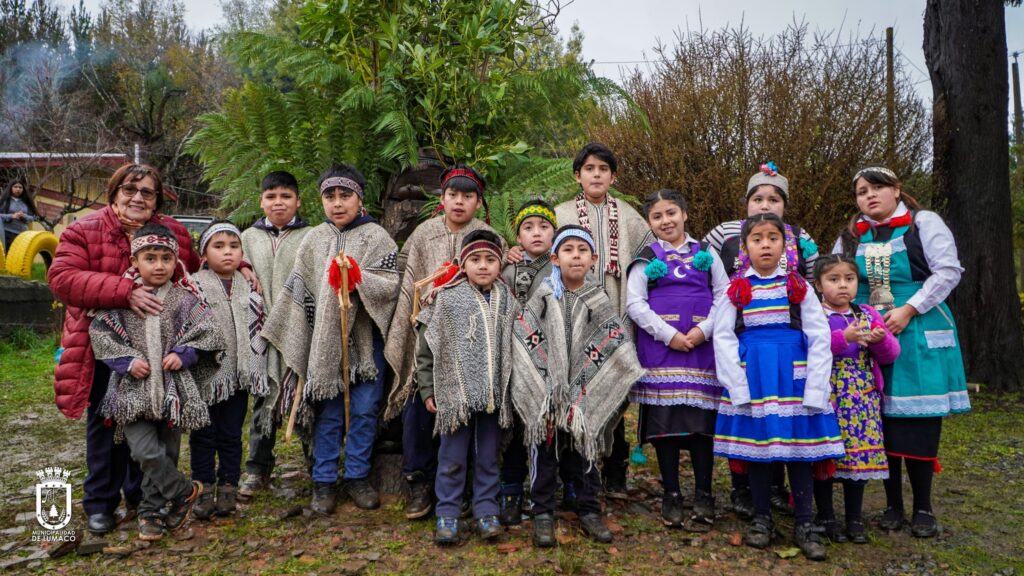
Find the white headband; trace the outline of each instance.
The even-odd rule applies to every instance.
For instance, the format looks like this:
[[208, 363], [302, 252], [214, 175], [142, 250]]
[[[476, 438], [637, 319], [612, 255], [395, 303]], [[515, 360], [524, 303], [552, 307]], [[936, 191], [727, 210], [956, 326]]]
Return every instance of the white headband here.
[[229, 222], [221, 222], [209, 226], [203, 233], [200, 239], [199, 246], [199, 252], [201, 256], [205, 253], [205, 249], [209, 241], [215, 234], [224, 232], [232, 234], [240, 238], [241, 233], [236, 226]]

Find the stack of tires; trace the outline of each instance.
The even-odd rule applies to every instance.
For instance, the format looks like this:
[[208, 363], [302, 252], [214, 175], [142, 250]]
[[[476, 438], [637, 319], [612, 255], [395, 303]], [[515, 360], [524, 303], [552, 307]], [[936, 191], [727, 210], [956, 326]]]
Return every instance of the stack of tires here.
[[41, 255], [48, 269], [55, 253], [58, 242], [58, 237], [48, 231], [27, 231], [18, 235], [11, 245], [8, 253], [4, 254], [2, 246], [0, 246], [0, 269], [5, 269], [8, 274], [20, 277], [24, 279], [31, 279], [32, 271], [32, 264], [37, 255]]

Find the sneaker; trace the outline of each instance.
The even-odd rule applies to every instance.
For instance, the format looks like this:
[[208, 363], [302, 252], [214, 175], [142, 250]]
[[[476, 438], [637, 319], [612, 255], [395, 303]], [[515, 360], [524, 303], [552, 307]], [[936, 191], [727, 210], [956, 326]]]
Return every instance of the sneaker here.
[[787, 515], [792, 515], [794, 512], [791, 503], [789, 491], [783, 486], [772, 486], [770, 493], [770, 502], [772, 509]]
[[801, 550], [806, 558], [810, 560], [821, 561], [827, 559], [827, 552], [824, 544], [821, 538], [822, 529], [811, 523], [805, 523], [807, 524], [797, 525], [794, 532], [795, 542]]
[[604, 523], [600, 514], [591, 512], [583, 515], [579, 517], [580, 524], [585, 534], [597, 543], [610, 543], [614, 540], [611, 532]]
[[702, 491], [698, 491], [695, 495], [695, 499], [692, 513], [689, 520], [684, 526], [687, 531], [698, 532], [708, 532], [712, 527], [714, 522], [715, 512], [715, 502], [713, 496], [709, 493]]
[[380, 508], [380, 499], [377, 491], [371, 485], [366, 478], [363, 479], [347, 480], [344, 485], [344, 490], [352, 499], [358, 508], [365, 510], [374, 510]]
[[483, 517], [476, 519], [476, 526], [478, 534], [485, 540], [491, 540], [501, 535], [504, 531], [498, 517], [492, 515]]
[[836, 519], [834, 518], [824, 519], [817, 518], [814, 522], [815, 526], [819, 528], [822, 535], [831, 542], [836, 543], [844, 543], [848, 541], [846, 534], [839, 530]]
[[417, 472], [406, 476], [410, 493], [405, 505], [405, 515], [407, 519], [418, 519], [423, 518], [429, 515], [433, 508], [434, 492], [433, 488], [422, 472]]
[[750, 521], [754, 518], [755, 512], [753, 505], [751, 492], [748, 487], [740, 489], [733, 489], [731, 493], [730, 498], [733, 510], [740, 519]]
[[919, 538], [930, 538], [934, 537], [939, 533], [940, 529], [938, 522], [934, 515], [931, 511], [917, 510], [913, 516], [911, 526], [911, 532], [914, 537]]
[[547, 548], [554, 547], [556, 544], [554, 525], [554, 518], [552, 513], [546, 513], [538, 514], [533, 517], [533, 545], [539, 548]]
[[683, 516], [683, 500], [682, 495], [678, 492], [671, 492], [663, 494], [662, 505], [662, 514], [663, 522], [666, 526], [676, 528], [682, 526]]
[[744, 536], [744, 543], [748, 546], [760, 549], [766, 548], [770, 545], [774, 530], [773, 522], [770, 517], [764, 516], [755, 516], [748, 528]]
[[215, 494], [211, 491], [204, 491], [199, 497], [192, 510], [193, 517], [202, 521], [209, 520], [215, 511]]
[[459, 518], [454, 518], [438, 517], [437, 522], [435, 536], [435, 544], [443, 546], [450, 545], [454, 545], [459, 543], [459, 535], [458, 531], [459, 525]]
[[238, 499], [245, 501], [251, 499], [258, 491], [266, 489], [269, 485], [270, 481], [270, 474], [263, 474], [247, 472], [243, 477], [238, 487], [237, 493]]
[[174, 532], [184, 528], [187, 528], [192, 509], [195, 504], [204, 491], [204, 486], [200, 481], [191, 481], [192, 488], [191, 492], [187, 495], [169, 502], [168, 510], [164, 518], [164, 526], [167, 531]]
[[869, 541], [864, 523], [858, 520], [846, 521], [846, 533], [847, 539], [855, 544], [865, 544]]
[[889, 531], [897, 531], [901, 529], [904, 523], [904, 510], [892, 507], [887, 507], [883, 513], [879, 521], [879, 527], [884, 530]]
[[332, 482], [315, 482], [313, 488], [310, 509], [315, 513], [323, 515], [330, 515], [334, 513], [336, 509], [337, 499], [337, 490], [336, 483]]
[[158, 516], [139, 516], [138, 521], [139, 539], [148, 542], [153, 542], [161, 540], [164, 535], [165, 530], [162, 518]]
[[500, 509], [499, 519], [502, 526], [509, 526], [520, 525], [522, 522], [522, 494], [502, 494], [499, 499]]
[[233, 514], [236, 510], [237, 495], [238, 491], [237, 487], [230, 485], [220, 485], [217, 489], [217, 495], [215, 511], [216, 515], [221, 516], [227, 516]]

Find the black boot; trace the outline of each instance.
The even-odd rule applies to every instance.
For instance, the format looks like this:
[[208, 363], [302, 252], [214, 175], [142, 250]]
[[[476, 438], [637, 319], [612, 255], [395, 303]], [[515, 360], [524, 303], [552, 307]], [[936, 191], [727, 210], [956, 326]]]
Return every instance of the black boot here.
[[790, 493], [783, 485], [775, 485], [771, 487], [770, 497], [770, 501], [772, 509], [791, 516], [794, 512], [790, 502]]
[[334, 513], [336, 509], [337, 493], [336, 483], [332, 482], [316, 482], [314, 485], [310, 508], [314, 513], [325, 515], [330, 515]]
[[95, 535], [103, 535], [113, 530], [115, 526], [115, 517], [111, 514], [100, 513], [89, 515], [87, 523], [87, 528], [89, 532]]
[[821, 528], [817, 527], [810, 523], [795, 526], [795, 541], [797, 545], [801, 550], [806, 558], [810, 560], [821, 561], [827, 559], [827, 552], [824, 544], [821, 538]]
[[499, 519], [502, 526], [507, 526], [518, 525], [522, 523], [522, 494], [502, 494], [499, 499], [500, 509]]
[[753, 519], [754, 515], [754, 510], [752, 496], [749, 487], [743, 487], [745, 488], [733, 489], [730, 496], [733, 510], [740, 519], [749, 521]]
[[538, 514], [533, 517], [533, 542], [536, 547], [543, 548], [547, 548], [555, 546], [556, 542], [554, 524], [554, 518], [552, 513], [548, 512], [546, 513]]
[[918, 510], [913, 515], [911, 526], [911, 532], [914, 537], [921, 538], [931, 538], [936, 536], [940, 530], [938, 523], [932, 511]]
[[678, 492], [671, 492], [663, 494], [662, 507], [662, 513], [663, 523], [667, 526], [677, 528], [682, 526], [683, 516], [683, 500], [682, 495]]
[[762, 549], [766, 548], [770, 545], [772, 537], [774, 533], [774, 526], [770, 517], [766, 516], [755, 516], [748, 528], [744, 536], [744, 540], [745, 544], [751, 547]]
[[406, 476], [409, 487], [410, 494], [405, 506], [405, 515], [407, 519], [418, 519], [423, 518], [429, 515], [433, 507], [434, 497], [434, 492], [433, 487], [426, 477], [422, 472], [416, 472]]
[[879, 527], [884, 530], [889, 531], [897, 531], [901, 529], [905, 521], [904, 518], [904, 512], [901, 508], [889, 507], [883, 512], [879, 522]]
[[613, 539], [612, 533], [603, 522], [600, 514], [592, 512], [579, 517], [580, 524], [584, 532], [593, 540], [599, 543], [611, 543]]
[[715, 515], [715, 502], [713, 497], [710, 493], [702, 491], [696, 491], [692, 515], [683, 527], [688, 531], [697, 532], [707, 532], [712, 528]]
[[358, 508], [365, 510], [374, 510], [380, 507], [380, 501], [378, 493], [370, 484], [367, 479], [355, 479], [346, 481], [344, 487], [345, 491], [352, 499]]

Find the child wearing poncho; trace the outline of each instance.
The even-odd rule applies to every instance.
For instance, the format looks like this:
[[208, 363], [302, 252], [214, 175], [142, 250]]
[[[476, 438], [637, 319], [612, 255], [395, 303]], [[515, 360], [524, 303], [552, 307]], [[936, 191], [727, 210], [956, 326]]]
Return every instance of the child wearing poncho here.
[[[725, 294], [728, 280], [721, 262], [705, 243], [699, 242], [686, 233], [686, 202], [681, 193], [673, 190], [660, 190], [647, 198], [643, 206], [643, 212], [658, 240], [643, 249], [629, 268], [627, 310], [637, 328], [637, 352], [641, 365], [648, 371], [631, 389], [630, 402], [640, 405], [638, 443], [650, 442], [655, 448], [664, 488], [662, 514], [665, 525], [696, 531], [709, 530], [714, 518], [714, 500], [712, 496], [713, 442], [716, 413], [722, 390], [715, 373], [714, 349], [710, 342], [716, 298]], [[679, 452], [688, 449], [694, 471], [695, 497], [692, 516], [683, 524], [683, 504], [679, 484]]]
[[[290, 374], [304, 378], [298, 405], [292, 407], [298, 384], [295, 378], [286, 378], [282, 391], [286, 414], [294, 410], [298, 433], [312, 444], [312, 511], [326, 516], [334, 513], [337, 502], [340, 458], [343, 438], [345, 449], [343, 490], [361, 510], [379, 508], [379, 495], [369, 482], [372, 450], [378, 428], [378, 419], [384, 392], [384, 336], [389, 330], [399, 283], [396, 261], [397, 247], [386, 231], [363, 209], [364, 176], [352, 166], [340, 164], [327, 169], [319, 179], [320, 200], [327, 221], [310, 230], [301, 243], [295, 265], [263, 330], [264, 337], [279, 350]], [[347, 314], [348, 380], [342, 375], [342, 333], [339, 306], [341, 275], [347, 273], [350, 307]], [[343, 250], [351, 269], [346, 271], [335, 261]], [[346, 422], [346, 396], [349, 402], [349, 422]]]
[[551, 259], [554, 267], [550, 276], [529, 300], [514, 329], [512, 395], [516, 411], [524, 423], [526, 444], [531, 450], [533, 476], [531, 484], [534, 518], [534, 544], [540, 547], [553, 547], [556, 471], [561, 461], [570, 466], [580, 522], [585, 533], [598, 542], [611, 542], [613, 536], [602, 521], [597, 496], [600, 484], [595, 461], [611, 441], [605, 437], [632, 385], [643, 373], [627, 331], [604, 291], [597, 285], [585, 283], [587, 273], [597, 261], [593, 237], [585, 228], [570, 225], [561, 227], [555, 237]]
[[436, 415], [434, 434], [440, 437], [437, 476], [435, 480], [437, 527], [434, 541], [440, 545], [456, 544], [460, 538], [460, 516], [469, 465], [473, 466], [473, 513], [476, 529], [484, 540], [496, 539], [503, 531], [498, 519], [499, 459], [502, 429], [511, 426], [511, 410], [508, 387], [511, 370], [511, 337], [513, 322], [520, 310], [520, 305], [500, 276], [503, 253], [499, 237], [491, 231], [477, 230], [465, 235], [459, 258], [459, 273], [426, 298], [427, 306], [418, 314], [417, 380], [420, 396], [429, 412]]
[[177, 260], [178, 248], [174, 233], [159, 224], [146, 224], [135, 233], [132, 242], [132, 265], [124, 276], [151, 288], [162, 301], [161, 313], [141, 318], [130, 310], [106, 310], [95, 316], [89, 331], [95, 357], [111, 368], [111, 379], [106, 396], [102, 400], [101, 413], [117, 427], [115, 438], [127, 442], [133, 459], [139, 463], [143, 473], [143, 499], [139, 506], [139, 538], [146, 541], [160, 540], [166, 531], [181, 533], [186, 530], [193, 505], [203, 491], [203, 483], [188, 479], [177, 467], [182, 431], [200, 429], [209, 423], [209, 413], [197, 383], [208, 382], [216, 371], [225, 344], [210, 309]]
[[830, 332], [819, 302], [813, 297], [807, 298], [808, 286], [801, 276], [780, 267], [785, 229], [782, 220], [773, 214], [760, 214], [747, 219], [740, 235], [752, 263], [749, 270], [731, 283], [727, 293], [730, 304], [717, 307], [714, 325], [714, 344], [717, 375], [724, 388], [716, 424], [715, 455], [737, 460], [748, 470], [755, 514], [744, 540], [750, 547], [767, 548], [774, 532], [770, 503], [771, 463], [785, 461], [794, 495], [795, 541], [808, 559], [823, 560], [827, 553], [812, 522], [812, 463], [842, 457], [845, 452], [836, 417], [829, 400], [831, 367]]
[[225, 354], [219, 370], [211, 381], [202, 383], [201, 389], [210, 411], [210, 425], [191, 432], [189, 440], [192, 477], [207, 487], [192, 511], [197, 519], [206, 520], [214, 514], [225, 516], [234, 512], [241, 470], [242, 450], [242, 429], [247, 411], [250, 392], [257, 398], [267, 394], [267, 345], [261, 334], [264, 318], [263, 299], [248, 283], [238, 270], [242, 260], [241, 232], [229, 221], [213, 221], [200, 236], [199, 250], [207, 266], [192, 276], [213, 312], [213, 316], [225, 339]]

